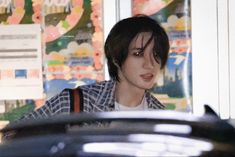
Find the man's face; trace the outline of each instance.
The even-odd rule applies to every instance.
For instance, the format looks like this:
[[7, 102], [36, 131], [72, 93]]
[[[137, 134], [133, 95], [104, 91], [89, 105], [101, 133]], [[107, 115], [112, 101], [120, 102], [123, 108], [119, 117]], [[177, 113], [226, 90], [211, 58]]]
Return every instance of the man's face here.
[[151, 33], [147, 32], [143, 32], [143, 33], [138, 34], [131, 42], [129, 46], [127, 59], [126, 59], [121, 68], [119, 71], [120, 82], [137, 88], [144, 89], [150, 89], [154, 85], [156, 77], [160, 70], [161, 65], [160, 61], [156, 62], [153, 55], [154, 47], [154, 40], [152, 39], [149, 44], [145, 47], [146, 43], [148, 42], [151, 37]]

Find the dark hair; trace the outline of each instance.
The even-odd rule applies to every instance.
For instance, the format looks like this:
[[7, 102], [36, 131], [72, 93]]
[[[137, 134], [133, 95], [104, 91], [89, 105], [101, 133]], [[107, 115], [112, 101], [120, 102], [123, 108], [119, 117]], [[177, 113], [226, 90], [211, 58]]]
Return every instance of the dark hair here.
[[128, 18], [127, 18], [117, 22], [111, 30], [106, 40], [104, 48], [106, 57], [107, 59], [108, 68], [110, 77], [118, 81], [119, 81], [118, 70], [118, 65], [120, 68], [125, 61], [128, 55], [128, 49], [131, 42], [133, 38], [137, 35], [142, 32], [150, 32], [152, 33], [152, 37], [150, 38], [154, 40], [154, 57], [157, 62], [160, 60], [161, 65], [161, 69], [164, 67], [167, 61], [169, 49], [169, 42], [168, 37], [165, 31], [156, 20], [144, 15], [140, 15]]

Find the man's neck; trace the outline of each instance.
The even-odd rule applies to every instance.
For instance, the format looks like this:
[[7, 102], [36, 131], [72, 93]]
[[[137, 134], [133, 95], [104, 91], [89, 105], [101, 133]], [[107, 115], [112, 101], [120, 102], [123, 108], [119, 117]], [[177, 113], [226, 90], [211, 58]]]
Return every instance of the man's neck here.
[[116, 85], [115, 90], [115, 101], [123, 105], [131, 107], [134, 107], [138, 105], [142, 102], [144, 95], [145, 91], [144, 89], [140, 89], [136, 87], [128, 85], [128, 84], [118, 82]]

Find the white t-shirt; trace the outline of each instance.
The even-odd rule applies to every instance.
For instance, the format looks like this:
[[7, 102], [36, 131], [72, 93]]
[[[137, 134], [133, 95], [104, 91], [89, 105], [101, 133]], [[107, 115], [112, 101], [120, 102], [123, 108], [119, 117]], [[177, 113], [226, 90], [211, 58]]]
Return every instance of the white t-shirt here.
[[121, 104], [115, 101], [115, 111], [138, 111], [147, 110], [148, 106], [147, 108], [147, 103], [145, 97], [144, 97], [141, 103], [138, 105], [134, 107], [129, 107]]

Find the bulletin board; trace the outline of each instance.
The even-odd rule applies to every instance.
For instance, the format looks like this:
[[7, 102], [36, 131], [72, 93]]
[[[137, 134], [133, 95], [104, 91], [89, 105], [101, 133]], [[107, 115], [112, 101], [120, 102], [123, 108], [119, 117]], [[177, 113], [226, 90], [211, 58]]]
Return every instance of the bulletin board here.
[[[20, 0], [14, 1], [8, 0], [0, 2], [0, 25], [25, 25], [39, 24], [41, 28], [42, 73], [43, 89], [43, 97], [39, 99], [26, 99], [0, 100], [0, 120], [12, 121], [20, 117], [25, 113], [40, 107], [44, 104], [45, 101], [65, 88], [75, 88], [80, 85], [93, 83], [104, 80], [103, 27], [103, 0], [66, 0], [62, 1], [54, 0]], [[159, 21], [166, 30], [170, 40], [170, 49], [169, 58], [166, 66], [156, 84], [151, 91], [159, 100], [167, 106], [167, 109], [183, 111], [190, 111], [192, 106], [192, 62], [191, 39], [191, 21], [190, 0], [132, 0], [132, 15], [144, 13]]]

